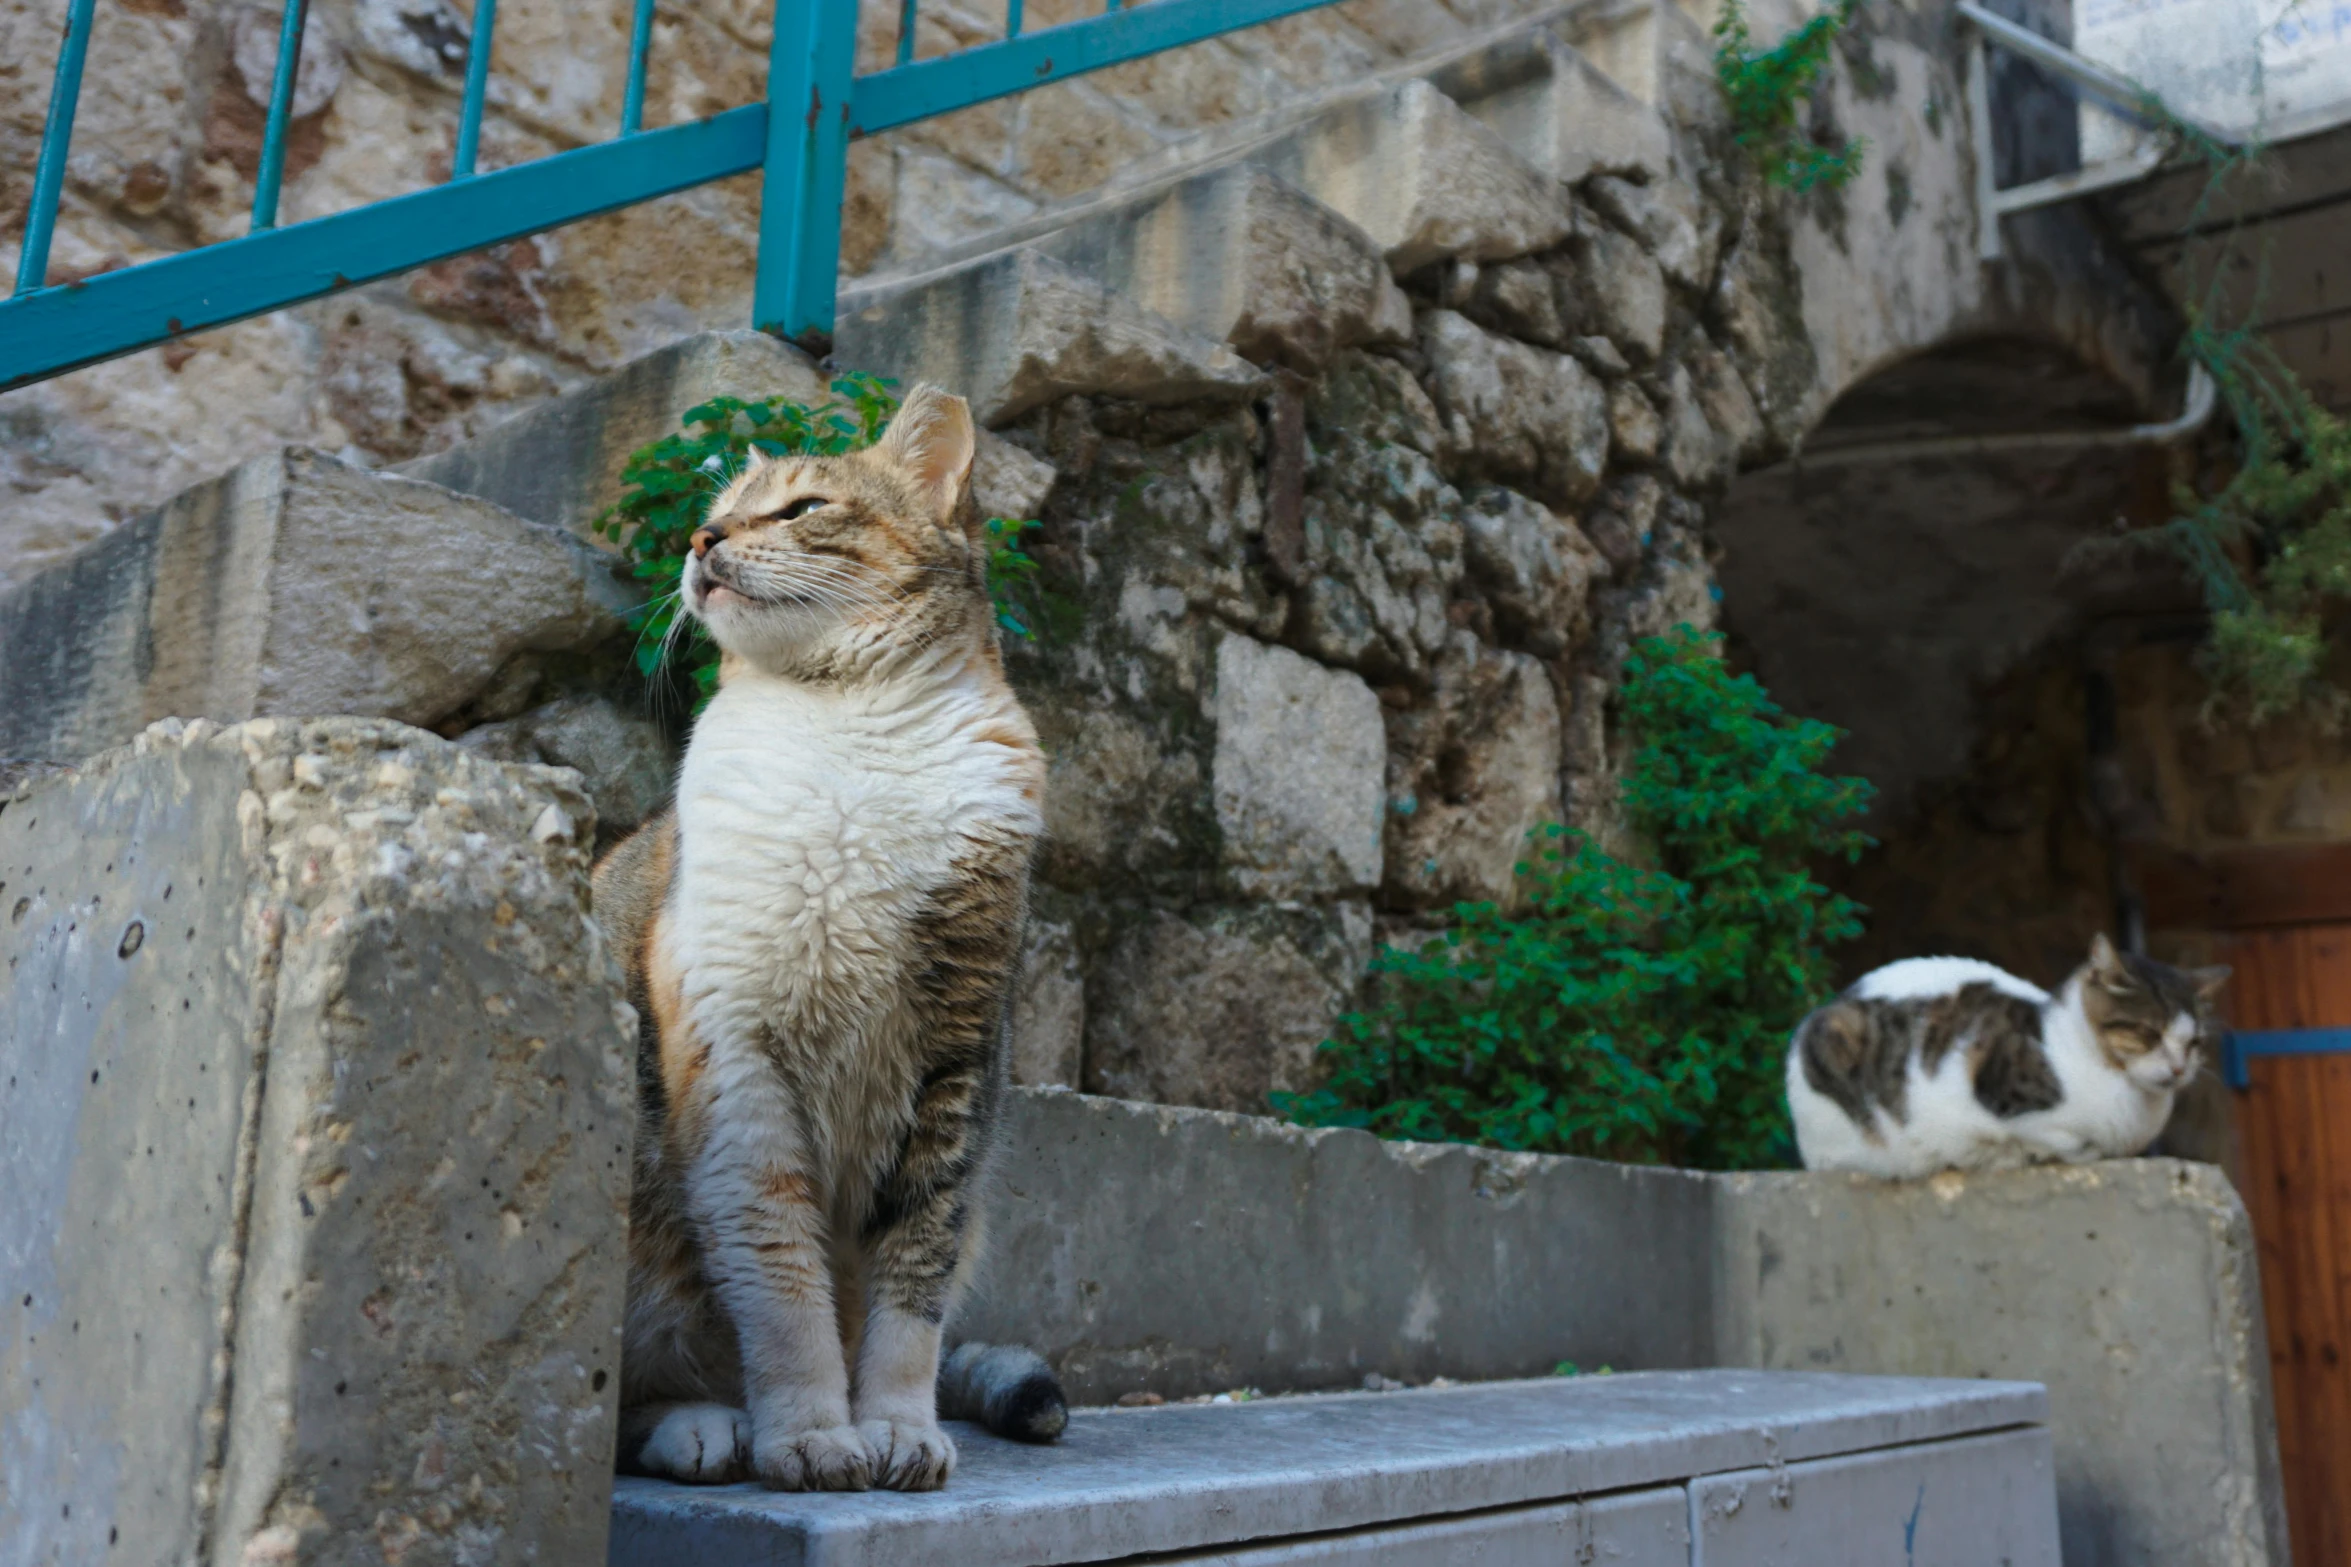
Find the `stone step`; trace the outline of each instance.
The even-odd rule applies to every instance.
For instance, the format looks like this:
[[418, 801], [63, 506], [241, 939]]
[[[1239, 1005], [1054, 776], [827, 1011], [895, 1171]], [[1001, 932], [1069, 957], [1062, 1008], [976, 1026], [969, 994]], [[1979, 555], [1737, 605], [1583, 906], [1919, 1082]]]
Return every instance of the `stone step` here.
[[160, 717], [201, 717], [228, 722], [264, 715], [355, 714], [429, 725], [468, 703], [516, 653], [588, 650], [618, 633], [634, 596], [583, 538], [434, 483], [354, 467], [320, 452], [286, 447], [194, 488], [32, 579], [0, 592], [0, 668], [8, 672], [10, 699], [0, 706], [0, 755], [73, 761], [129, 739]]
[[1075, 1414], [1058, 1445], [1025, 1447], [958, 1425], [959, 1470], [940, 1493], [800, 1495], [623, 1478], [615, 1488], [611, 1567], [655, 1567], [689, 1559], [713, 1567], [953, 1562], [959, 1567], [1038, 1567], [1184, 1552], [1183, 1562], [1262, 1567], [1321, 1561], [1394, 1567], [1471, 1560], [1493, 1567], [1601, 1560], [1629, 1567], [1753, 1567], [1800, 1560], [1808, 1567], [1878, 1567], [1897, 1561], [2057, 1567], [2057, 1512], [2044, 1390], [2033, 1384], [1788, 1372], [1680, 1371]]
[[[1376, 91], [1348, 94], [1307, 117], [1214, 153], [1206, 165], [1009, 230], [994, 248], [952, 256], [927, 273], [879, 279], [843, 293], [836, 360], [948, 386], [971, 398], [984, 423], [1003, 423], [1056, 396], [1088, 392], [1163, 402], [1258, 395], [1252, 364], [1316, 373], [1339, 348], [1407, 341], [1411, 311], [1393, 279], [1439, 260], [1500, 261], [1551, 248], [1569, 236], [1574, 224], [1564, 186], [1597, 170], [1661, 180], [1671, 163], [1670, 135], [1657, 110], [1577, 50], [1554, 22], [1517, 30]], [[1666, 4], [1580, 25], [1647, 87], [1657, 83], [1656, 39], [1691, 24]]]

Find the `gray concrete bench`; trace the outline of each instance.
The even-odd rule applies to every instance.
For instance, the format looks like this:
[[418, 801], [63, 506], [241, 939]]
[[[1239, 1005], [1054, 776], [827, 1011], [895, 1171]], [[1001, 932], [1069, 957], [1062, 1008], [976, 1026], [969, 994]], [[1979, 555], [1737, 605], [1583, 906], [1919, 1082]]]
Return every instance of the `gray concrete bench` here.
[[1019, 1567], [1151, 1559], [1247, 1567], [1453, 1567], [1560, 1567], [1566, 1563], [1638, 1567], [2058, 1567], [2057, 1513], [2045, 1394], [2037, 1384], [1731, 1371], [1686, 1371], [1498, 1383], [1445, 1389], [1076, 1413], [1059, 1446], [1025, 1448], [959, 1425], [960, 1469], [943, 1493], [808, 1495], [621, 1479], [615, 1497], [610, 1567], [929, 1567]]

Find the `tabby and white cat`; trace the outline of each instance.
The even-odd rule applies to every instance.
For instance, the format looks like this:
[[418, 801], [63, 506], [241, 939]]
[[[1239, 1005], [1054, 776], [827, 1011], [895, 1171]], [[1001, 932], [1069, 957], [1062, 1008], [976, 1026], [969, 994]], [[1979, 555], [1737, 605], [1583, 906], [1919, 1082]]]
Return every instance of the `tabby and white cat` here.
[[2196, 1074], [2227, 968], [2182, 970], [2117, 950], [2100, 934], [2087, 961], [2053, 995], [1988, 963], [1947, 957], [1911, 959], [1877, 969], [1806, 1018], [1792, 1034], [1786, 1092], [1803, 1161], [1807, 1169], [1856, 1171], [1888, 1178], [1915, 1178], [1948, 1169], [2004, 1168], [2037, 1161], [2079, 1162], [2138, 1154], [2163, 1130], [2179, 1090]]
[[1005, 678], [985, 576], [988, 545], [968, 489], [977, 436], [963, 400], [919, 386], [876, 446], [851, 456], [758, 459], [716, 496], [683, 569], [683, 604], [721, 648], [720, 687], [695, 726], [672, 806], [608, 855], [595, 874], [596, 911], [624, 960], [643, 1027], [619, 1458], [623, 1469], [709, 1483], [749, 1476], [780, 1489], [937, 1488], [951, 1474], [956, 1450], [938, 1422], [940, 1394], [1005, 1434], [1047, 1440], [1062, 1428], [1064, 1399], [1044, 1363], [1028, 1351], [961, 1354], [941, 1377], [941, 1327], [978, 1244], [978, 1200], [1006, 1077], [1005, 1019], [1046, 772], [1035, 732]]

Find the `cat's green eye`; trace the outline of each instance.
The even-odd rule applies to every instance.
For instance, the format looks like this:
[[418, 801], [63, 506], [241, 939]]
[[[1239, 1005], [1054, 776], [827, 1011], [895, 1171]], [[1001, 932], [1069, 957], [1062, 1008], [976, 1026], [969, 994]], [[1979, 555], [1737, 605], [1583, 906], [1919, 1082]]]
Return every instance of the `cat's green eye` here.
[[795, 520], [830, 503], [822, 497], [808, 496], [797, 499], [775, 514], [777, 520]]

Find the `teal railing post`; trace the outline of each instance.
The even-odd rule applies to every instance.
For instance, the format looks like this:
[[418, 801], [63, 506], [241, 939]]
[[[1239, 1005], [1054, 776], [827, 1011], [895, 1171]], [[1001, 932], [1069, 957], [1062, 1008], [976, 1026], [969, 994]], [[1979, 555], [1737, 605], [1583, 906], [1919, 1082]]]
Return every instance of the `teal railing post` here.
[[833, 329], [857, 21], [857, 0], [777, 0], [770, 64], [765, 165], [752, 324], [818, 353], [828, 350]]

